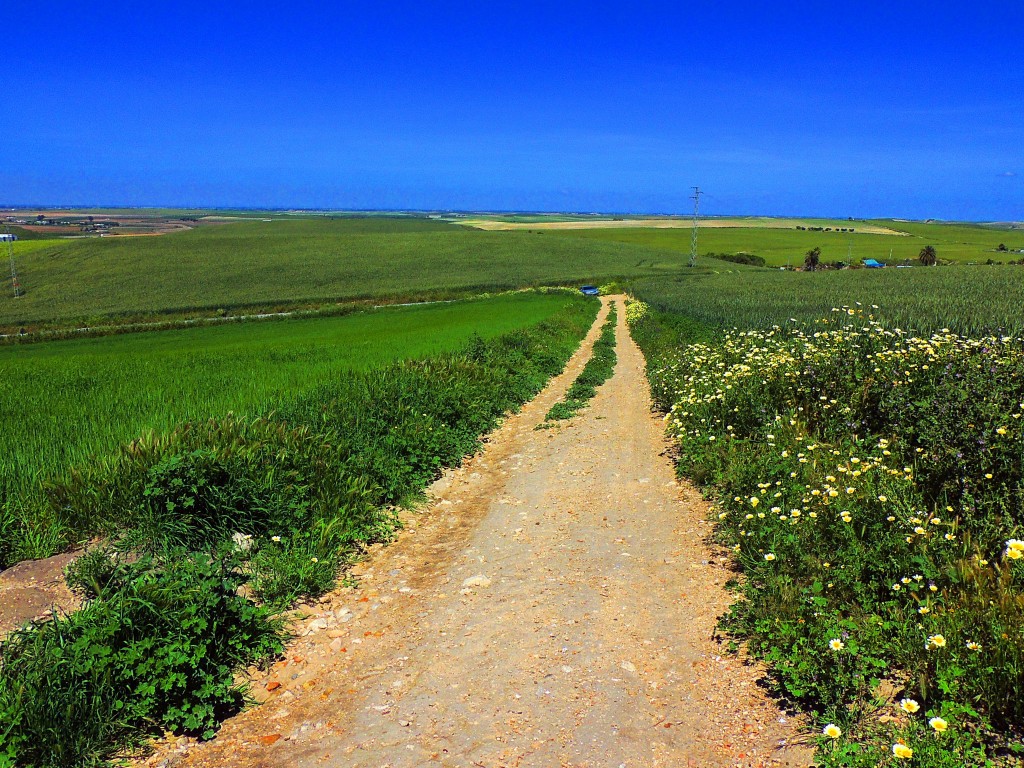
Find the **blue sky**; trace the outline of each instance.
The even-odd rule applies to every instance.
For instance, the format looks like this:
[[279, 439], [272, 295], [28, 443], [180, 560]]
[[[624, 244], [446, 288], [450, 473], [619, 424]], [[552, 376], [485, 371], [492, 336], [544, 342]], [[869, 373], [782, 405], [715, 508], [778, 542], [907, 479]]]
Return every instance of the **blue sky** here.
[[326, 9], [314, 4], [28, 3], [8, 0], [0, 65], [0, 204], [85, 204], [675, 212], [688, 210], [691, 185], [702, 186], [708, 213], [1024, 220], [1024, 4], [1017, 2], [708, 3], [340, 2]]

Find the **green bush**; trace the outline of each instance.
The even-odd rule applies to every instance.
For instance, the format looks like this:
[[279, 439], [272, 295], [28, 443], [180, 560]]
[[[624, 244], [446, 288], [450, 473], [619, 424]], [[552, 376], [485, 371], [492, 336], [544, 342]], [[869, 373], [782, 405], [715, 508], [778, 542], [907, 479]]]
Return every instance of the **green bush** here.
[[704, 258], [713, 258], [719, 260], [735, 263], [753, 266], [763, 267], [767, 264], [765, 258], [758, 255], [741, 252], [737, 253], [710, 253], [704, 254]]
[[233, 555], [199, 556], [181, 552], [160, 560], [145, 558], [131, 565], [120, 564], [113, 583], [80, 611], [13, 633], [0, 650], [0, 765], [51, 768], [96, 765], [138, 744], [141, 739], [162, 729], [210, 737], [221, 719], [243, 705], [243, 692], [234, 684], [234, 670], [279, 652], [283, 648], [281, 622], [237, 593], [244, 581], [240, 563]]
[[377, 514], [360, 485], [353, 485], [354, 478], [345, 474], [338, 446], [307, 427], [293, 427], [267, 417], [250, 422], [228, 418], [181, 426], [164, 435], [147, 435], [131, 443], [112, 459], [75, 470], [66, 481], [46, 487], [52, 513], [60, 515], [84, 535], [98, 532], [127, 539], [131, 546], [148, 552], [180, 547], [204, 549], [231, 538], [233, 534], [260, 535], [271, 529], [281, 531], [303, 528], [313, 516], [344, 516], [354, 530], [373, 527]]

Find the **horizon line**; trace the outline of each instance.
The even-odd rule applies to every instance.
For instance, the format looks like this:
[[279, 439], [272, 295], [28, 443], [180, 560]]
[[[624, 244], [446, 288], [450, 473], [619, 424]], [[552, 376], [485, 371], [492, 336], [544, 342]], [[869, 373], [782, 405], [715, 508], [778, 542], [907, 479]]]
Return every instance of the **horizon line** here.
[[[80, 211], [127, 210], [138, 211], [159, 210], [182, 211], [237, 211], [279, 213], [324, 214], [338, 213], [353, 214], [441, 214], [510, 216], [517, 215], [600, 217], [620, 216], [674, 219], [692, 219], [692, 213], [674, 213], [639, 211], [593, 211], [489, 208], [485, 209], [431, 208], [410, 208], [282, 207], [270, 207], [235, 205], [196, 206], [159, 204], [134, 205], [128, 204], [16, 204], [0, 203], [0, 212], [29, 211]], [[699, 219], [767, 218], [772, 219], [804, 219], [846, 221], [889, 221], [991, 224], [1024, 224], [1024, 220], [990, 219], [949, 219], [938, 217], [917, 218], [898, 216], [834, 216], [815, 214], [796, 214], [734, 213], [730, 214], [700, 214]]]

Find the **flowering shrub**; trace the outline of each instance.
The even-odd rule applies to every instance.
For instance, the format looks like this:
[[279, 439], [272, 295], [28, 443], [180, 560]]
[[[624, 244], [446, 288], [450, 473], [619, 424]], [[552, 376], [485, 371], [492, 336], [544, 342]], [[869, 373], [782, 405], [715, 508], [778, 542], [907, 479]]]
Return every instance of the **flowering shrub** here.
[[[1024, 713], [1024, 549], [1024, 423], [1024, 342], [1009, 336], [968, 338], [946, 331], [924, 338], [884, 325], [860, 309], [843, 308], [812, 329], [732, 330], [713, 343], [696, 343], [672, 354], [638, 327], [636, 336], [649, 355], [652, 392], [666, 414], [667, 429], [680, 446], [680, 471], [720, 492], [718, 537], [731, 548], [746, 577], [734, 585], [740, 598], [720, 624], [767, 662], [778, 693], [809, 709], [844, 736], [824, 735], [823, 752], [833, 765], [874, 765], [911, 758], [923, 765], [983, 764], [994, 727], [1006, 742]], [[883, 719], [878, 711], [885, 690], [903, 691], [901, 705], [890, 704]]]
[[625, 317], [627, 324], [631, 327], [643, 321], [649, 312], [649, 307], [645, 302], [633, 300], [626, 300]]

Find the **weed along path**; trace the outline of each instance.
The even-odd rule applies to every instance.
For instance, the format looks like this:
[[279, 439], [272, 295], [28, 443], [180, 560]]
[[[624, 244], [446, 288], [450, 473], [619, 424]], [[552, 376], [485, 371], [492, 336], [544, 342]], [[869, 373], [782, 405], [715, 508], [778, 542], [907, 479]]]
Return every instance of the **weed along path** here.
[[[406, 528], [391, 546], [376, 549], [353, 572], [359, 585], [340, 589], [306, 610], [289, 655], [253, 684], [264, 704], [229, 721], [215, 739], [204, 744], [169, 744], [149, 762], [163, 766], [359, 766], [608, 767], [809, 765], [810, 749], [789, 745], [797, 730], [757, 686], [758, 669], [722, 655], [712, 636], [716, 618], [729, 602], [723, 586], [730, 572], [705, 546], [707, 509], [697, 492], [676, 482], [659, 421], [651, 412], [642, 355], [629, 336], [620, 297], [611, 298], [566, 371], [492, 435], [484, 451], [432, 486], [429, 507], [408, 517]], [[611, 301], [619, 301], [616, 372], [579, 415], [550, 429], [534, 429], [582, 369]]]

